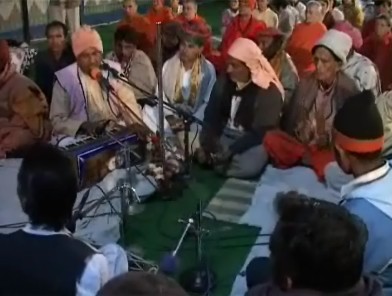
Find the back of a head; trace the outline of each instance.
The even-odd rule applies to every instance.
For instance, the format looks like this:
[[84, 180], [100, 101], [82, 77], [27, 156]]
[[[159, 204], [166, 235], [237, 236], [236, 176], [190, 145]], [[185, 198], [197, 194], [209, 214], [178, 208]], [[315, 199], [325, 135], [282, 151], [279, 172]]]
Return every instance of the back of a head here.
[[360, 280], [362, 272], [364, 252], [367, 239], [367, 230], [363, 223], [345, 209], [337, 205], [298, 194], [293, 191], [278, 197], [277, 210], [280, 218], [272, 235], [270, 241], [271, 256], [275, 283], [283, 289], [287, 289], [287, 279], [291, 280], [293, 289], [308, 289], [326, 293], [333, 293], [343, 291], [352, 287]]
[[161, 274], [153, 274], [142, 272], [130, 272], [114, 278], [104, 285], [98, 293], [97, 296], [114, 296], [112, 295], [121, 296], [185, 296], [189, 295], [173, 280]]
[[51, 228], [55, 230], [60, 230], [68, 221], [72, 214], [72, 209], [76, 199], [78, 187], [76, 173], [71, 160], [57, 148], [48, 144], [36, 144], [30, 148], [22, 162], [18, 175], [18, 194], [22, 204], [23, 209], [29, 217], [31, 223], [35, 225], [43, 225]]

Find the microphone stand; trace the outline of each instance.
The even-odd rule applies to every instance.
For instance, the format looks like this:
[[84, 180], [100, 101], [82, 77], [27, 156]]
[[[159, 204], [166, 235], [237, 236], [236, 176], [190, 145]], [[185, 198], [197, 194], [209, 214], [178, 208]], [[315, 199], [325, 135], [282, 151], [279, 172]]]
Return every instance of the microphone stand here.
[[203, 208], [201, 199], [199, 199], [197, 209], [195, 223], [193, 227], [193, 232], [196, 237], [196, 258], [197, 262], [195, 266], [183, 272], [180, 276], [179, 281], [183, 288], [188, 292], [197, 294], [202, 295], [208, 295], [215, 288], [216, 284], [216, 273], [212, 270], [207, 261], [203, 253], [203, 236], [210, 231], [202, 227], [202, 212]]

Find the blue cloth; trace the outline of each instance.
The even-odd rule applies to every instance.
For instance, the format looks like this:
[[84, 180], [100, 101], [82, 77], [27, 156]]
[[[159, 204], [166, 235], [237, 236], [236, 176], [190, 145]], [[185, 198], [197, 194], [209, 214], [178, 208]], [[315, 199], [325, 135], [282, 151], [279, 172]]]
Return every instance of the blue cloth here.
[[392, 171], [390, 163], [386, 162], [383, 166], [373, 171], [359, 177], [342, 187], [343, 206], [363, 220], [368, 230], [368, 241], [366, 247], [364, 261], [364, 274], [374, 274], [378, 275], [384, 286], [386, 295], [392, 295], [388, 288], [392, 288], [392, 190]]

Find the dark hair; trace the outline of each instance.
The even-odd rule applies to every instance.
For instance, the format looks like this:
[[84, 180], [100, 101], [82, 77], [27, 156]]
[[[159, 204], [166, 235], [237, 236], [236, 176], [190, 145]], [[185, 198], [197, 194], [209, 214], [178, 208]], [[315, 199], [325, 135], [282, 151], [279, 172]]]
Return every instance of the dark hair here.
[[64, 154], [57, 148], [48, 144], [34, 144], [27, 152], [22, 162], [18, 175], [18, 194], [21, 201], [24, 212], [29, 216], [30, 222], [34, 225], [42, 225], [57, 231], [63, 228], [71, 217], [78, 190], [76, 172], [70, 158]]
[[67, 26], [63, 23], [59, 21], [55, 20], [47, 24], [45, 30], [45, 36], [48, 37], [49, 33], [50, 30], [56, 28], [61, 28], [63, 31], [64, 36], [67, 38], [68, 36], [68, 30]]
[[288, 0], [275, 0], [273, 4], [274, 7], [278, 10], [282, 8], [284, 9], [285, 8], [291, 4], [292, 3]]
[[114, 37], [115, 42], [120, 42], [122, 41], [136, 45], [138, 44], [138, 39], [141, 37], [139, 33], [136, 32], [133, 28], [128, 25], [124, 25], [119, 27], [118, 27], [115, 32]]
[[278, 195], [276, 203], [277, 211], [280, 217], [271, 237], [269, 247], [270, 247], [274, 280], [282, 289], [286, 288], [285, 283], [286, 279], [291, 278], [294, 289], [310, 289], [325, 293], [333, 293], [349, 289], [361, 279], [364, 253], [367, 240], [367, 231], [363, 222], [347, 211], [344, 207], [293, 192]]
[[388, 16], [384, 14], [381, 14], [377, 16], [376, 19], [377, 20], [382, 20], [386, 22], [389, 27], [391, 27], [392, 26], [392, 22], [391, 17]]
[[97, 296], [127, 295], [132, 296], [150, 295], [159, 296], [187, 296], [188, 294], [173, 280], [161, 274], [153, 274], [142, 272], [129, 272], [116, 277], [115, 277], [104, 285], [97, 294]]
[[379, 6], [383, 6], [381, 5], [387, 4], [389, 7], [392, 6], [392, 4], [391, 0], [378, 0], [374, 1], [374, 6], [378, 7]]

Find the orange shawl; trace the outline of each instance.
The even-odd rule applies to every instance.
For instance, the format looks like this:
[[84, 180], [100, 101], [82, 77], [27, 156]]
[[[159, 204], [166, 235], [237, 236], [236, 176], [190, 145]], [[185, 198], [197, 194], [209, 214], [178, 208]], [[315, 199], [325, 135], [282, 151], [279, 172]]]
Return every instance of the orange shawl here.
[[327, 30], [324, 24], [320, 22], [321, 23], [303, 23], [299, 24], [295, 27], [286, 47], [287, 53], [289, 53], [298, 71], [299, 77], [303, 77], [316, 69], [313, 63], [312, 50], [317, 41], [324, 35]]
[[163, 6], [157, 9], [152, 8], [148, 13], [146, 16], [152, 25], [154, 25], [159, 22], [163, 23], [172, 20], [173, 18], [172, 10], [169, 7]]

